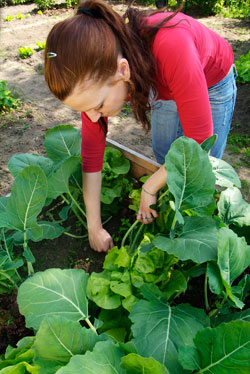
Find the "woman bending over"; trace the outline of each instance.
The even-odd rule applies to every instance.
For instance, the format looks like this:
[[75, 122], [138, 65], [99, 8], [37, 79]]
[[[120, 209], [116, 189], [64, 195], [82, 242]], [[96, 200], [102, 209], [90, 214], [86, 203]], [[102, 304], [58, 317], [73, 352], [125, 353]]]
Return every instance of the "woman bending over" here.
[[82, 150], [83, 192], [86, 209], [90, 246], [97, 251], [106, 251], [113, 247], [112, 238], [102, 226], [100, 208], [101, 174], [108, 121], [108, 116], [116, 116], [124, 106], [125, 101], [129, 100], [135, 117], [147, 132], [151, 129], [153, 150], [157, 160], [162, 166], [144, 183], [137, 220], [146, 223], [151, 223], [158, 213], [149, 207], [156, 203], [158, 190], [166, 184], [166, 173], [164, 165], [164, 159], [173, 141], [182, 135], [192, 138], [200, 143], [213, 134], [218, 134], [217, 140], [211, 151], [211, 155], [220, 158], [224, 151], [233, 113], [236, 96], [235, 74], [232, 49], [224, 39], [194, 19], [180, 12], [181, 8], [174, 12], [163, 12], [159, 10], [141, 11], [129, 8], [124, 18], [119, 15], [107, 4], [100, 0], [89, 0], [80, 4], [75, 15], [55, 25], [48, 35], [45, 54], [45, 79], [52, 93], [66, 105], [81, 112], [82, 124]]

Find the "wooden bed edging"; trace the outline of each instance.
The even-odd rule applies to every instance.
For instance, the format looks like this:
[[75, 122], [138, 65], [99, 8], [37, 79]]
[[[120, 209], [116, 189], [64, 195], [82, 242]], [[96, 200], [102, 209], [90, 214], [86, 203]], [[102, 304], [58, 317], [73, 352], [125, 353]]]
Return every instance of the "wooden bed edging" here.
[[144, 156], [137, 152], [126, 147], [113, 140], [107, 138], [106, 141], [106, 146], [112, 147], [117, 149], [121, 151], [126, 158], [130, 161], [131, 165], [131, 175], [136, 178], [138, 179], [141, 177], [145, 175], [150, 175], [152, 174], [159, 169], [160, 165], [156, 162], [147, 157]]

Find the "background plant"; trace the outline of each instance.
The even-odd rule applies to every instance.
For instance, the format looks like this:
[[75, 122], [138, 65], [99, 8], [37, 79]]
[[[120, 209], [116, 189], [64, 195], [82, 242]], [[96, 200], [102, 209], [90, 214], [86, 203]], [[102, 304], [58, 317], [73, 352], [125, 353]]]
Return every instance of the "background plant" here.
[[235, 61], [235, 63], [237, 70], [238, 75], [237, 78], [237, 82], [242, 83], [249, 83], [250, 81], [250, 51], [245, 55], [241, 55], [239, 61]]
[[41, 51], [41, 50], [45, 49], [46, 43], [46, 41], [41, 41], [43, 42], [36, 42], [36, 49], [37, 51]]
[[7, 81], [0, 81], [0, 112], [5, 112], [17, 109], [19, 108], [21, 101], [12, 94], [10, 90], [7, 89]]
[[30, 57], [32, 55], [33, 55], [34, 52], [32, 48], [30, 47], [25, 46], [18, 48], [19, 56], [19, 57], [23, 59]]

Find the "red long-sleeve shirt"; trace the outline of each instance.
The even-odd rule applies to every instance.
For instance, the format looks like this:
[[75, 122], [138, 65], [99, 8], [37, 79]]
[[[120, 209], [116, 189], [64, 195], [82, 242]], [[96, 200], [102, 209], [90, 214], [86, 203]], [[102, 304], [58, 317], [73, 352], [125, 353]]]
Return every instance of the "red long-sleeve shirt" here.
[[[216, 84], [226, 76], [233, 62], [233, 52], [228, 42], [196, 20], [182, 13], [179, 13], [166, 25], [175, 24], [182, 20], [178, 25], [170, 28], [161, 28], [157, 33], [153, 45], [153, 53], [156, 63], [156, 75], [155, 79], [158, 95], [157, 99], [168, 100], [175, 100], [179, 116], [185, 136], [195, 139], [199, 144], [213, 134], [213, 125], [208, 93], [208, 88]], [[82, 113], [82, 168], [84, 172], [93, 172], [101, 170], [105, 145], [105, 137], [103, 132], [97, 123], [92, 123], [86, 114]], [[166, 17], [167, 13], [159, 13], [149, 18], [149, 24], [157, 23]]]

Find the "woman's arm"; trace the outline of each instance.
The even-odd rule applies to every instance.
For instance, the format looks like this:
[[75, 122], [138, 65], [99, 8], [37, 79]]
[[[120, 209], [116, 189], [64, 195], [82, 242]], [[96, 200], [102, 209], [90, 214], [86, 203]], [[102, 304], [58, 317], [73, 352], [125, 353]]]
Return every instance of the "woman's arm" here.
[[83, 172], [83, 196], [86, 208], [88, 230], [90, 246], [96, 251], [101, 252], [106, 252], [114, 246], [112, 239], [108, 232], [102, 227], [101, 216], [101, 206], [100, 202], [101, 184], [101, 171], [97, 172], [89, 173]]
[[[150, 206], [156, 203], [157, 199], [157, 192], [166, 184], [166, 180], [167, 174], [165, 168], [165, 163], [148, 179], [143, 186], [141, 195], [140, 206], [139, 211], [137, 215], [137, 220], [144, 223], [151, 223], [158, 215], [156, 210], [150, 208]], [[147, 217], [146, 219], [143, 217]]]

